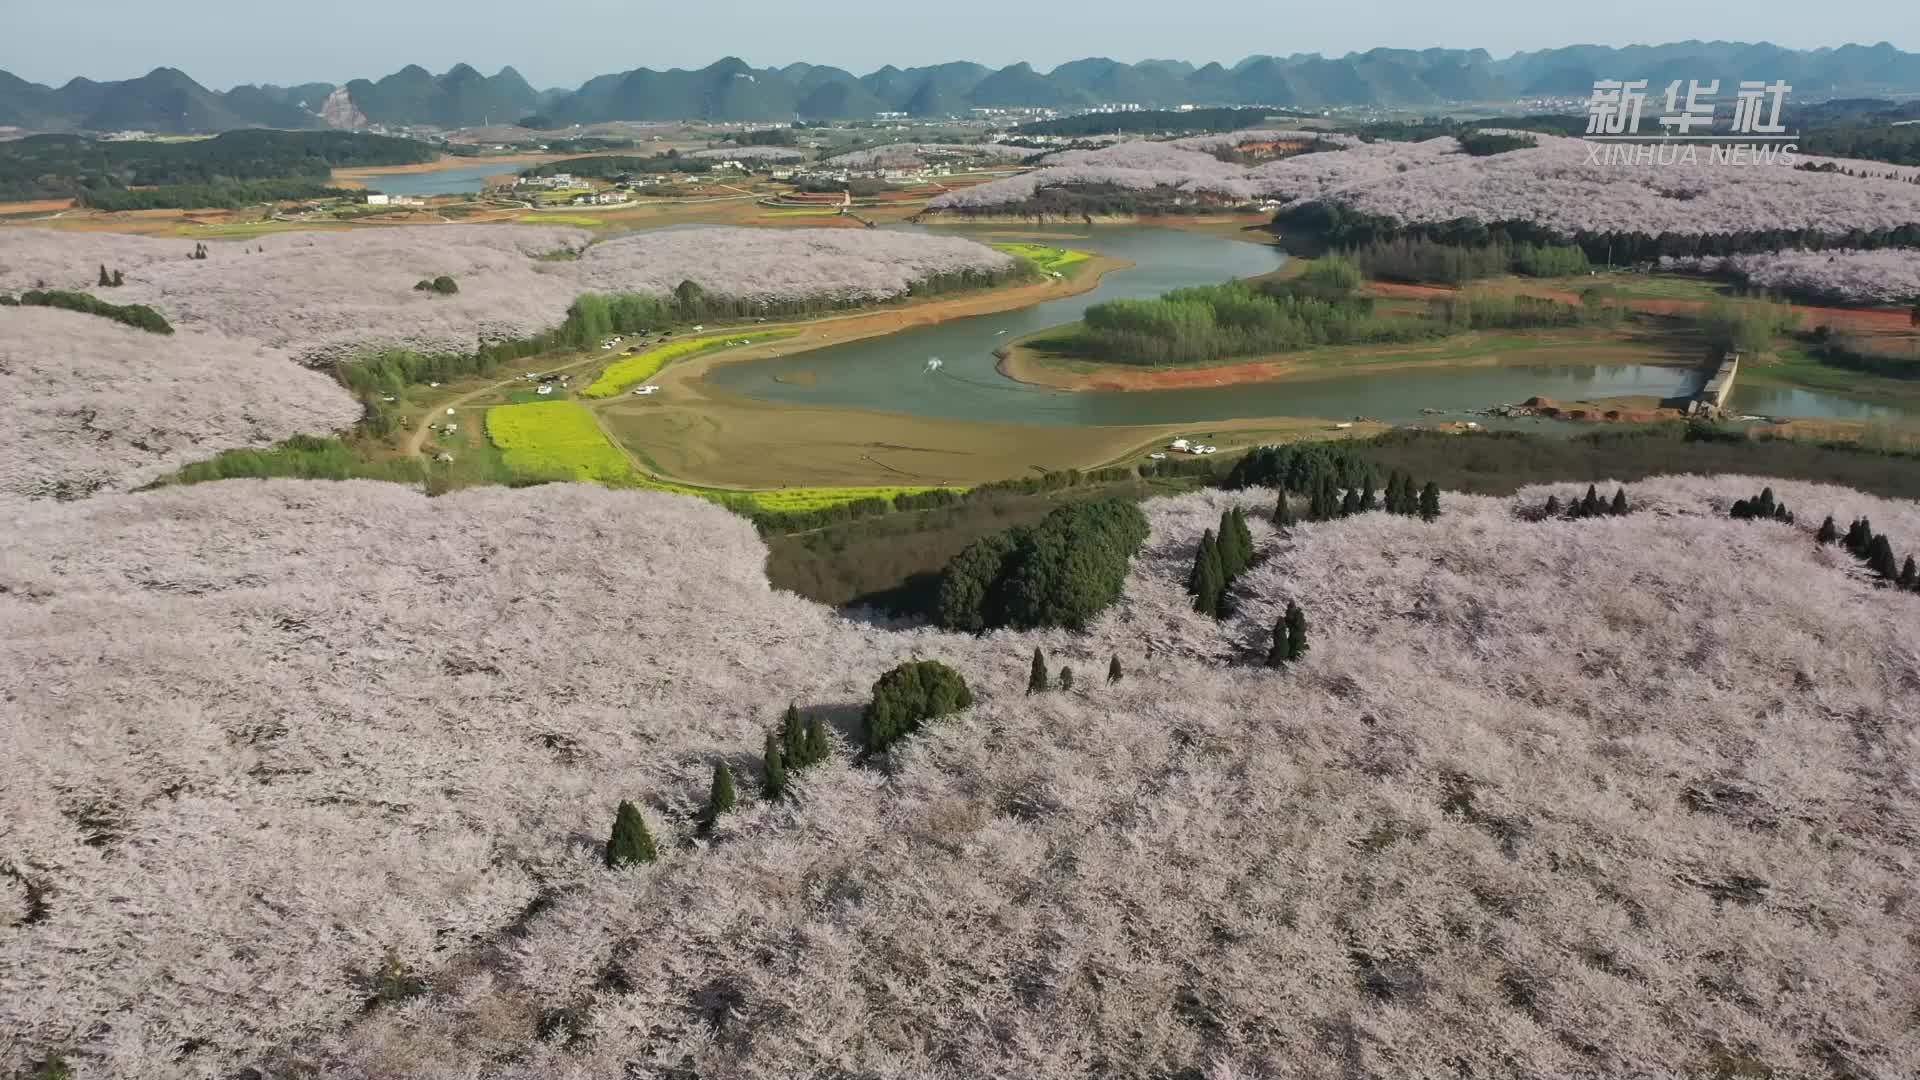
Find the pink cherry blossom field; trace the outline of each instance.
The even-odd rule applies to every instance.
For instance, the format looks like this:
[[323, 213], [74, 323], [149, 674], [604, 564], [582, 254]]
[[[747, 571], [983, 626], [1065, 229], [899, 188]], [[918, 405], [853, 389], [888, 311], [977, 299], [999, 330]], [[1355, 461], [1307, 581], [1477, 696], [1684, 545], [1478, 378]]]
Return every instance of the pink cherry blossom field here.
[[[1762, 480], [1690, 477], [1636, 483], [1628, 517], [1534, 523], [1520, 516], [1547, 488], [1503, 499], [1448, 494], [1438, 522], [1369, 513], [1280, 535], [1264, 522], [1272, 492], [1201, 492], [1144, 503], [1152, 531], [1115, 604], [1083, 633], [889, 630], [769, 589], [750, 524], [693, 498], [574, 485], [425, 496], [377, 482], [233, 481], [24, 507], [10, 515], [0, 574], [0, 1073], [59, 1059], [75, 1077], [1082, 1077], [1674, 1076], [1725, 1072], [1892, 1077], [1918, 1073], [1920, 849], [1920, 596], [1876, 586], [1850, 557], [1814, 543], [1811, 522], [1867, 516], [1906, 553], [1920, 543], [1920, 504], [1776, 480], [1800, 525], [1729, 520]], [[876, 759], [856, 762], [860, 707], [880, 672], [913, 658], [942, 660], [966, 677], [976, 702]], [[1233, 614], [1218, 623], [1191, 610], [1183, 586], [1201, 531], [1244, 504], [1262, 562], [1235, 585]], [[790, 701], [832, 725], [830, 760], [798, 775], [792, 800], [760, 797], [762, 739]], [[638, 805], [660, 851], [652, 865], [607, 870], [602, 851], [619, 800]], [[1256, 663], [1288, 601], [1307, 612], [1311, 652], [1282, 672]], [[716, 762], [735, 770], [741, 804], [704, 834], [695, 821]], [[1072, 692], [1024, 693], [1034, 648], [1079, 675]]]

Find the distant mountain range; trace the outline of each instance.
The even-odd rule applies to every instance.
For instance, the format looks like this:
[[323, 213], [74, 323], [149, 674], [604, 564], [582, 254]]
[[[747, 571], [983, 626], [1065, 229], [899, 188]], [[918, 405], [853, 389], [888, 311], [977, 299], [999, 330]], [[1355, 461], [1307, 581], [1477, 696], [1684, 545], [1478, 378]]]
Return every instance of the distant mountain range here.
[[1727, 97], [1739, 80], [1787, 80], [1796, 99], [1920, 94], [1920, 56], [1885, 44], [1796, 51], [1774, 45], [1692, 41], [1654, 46], [1571, 46], [1495, 59], [1484, 50], [1375, 50], [1333, 58], [1310, 54], [1250, 57], [1230, 67], [1161, 60], [1127, 64], [1103, 58], [1078, 59], [1043, 74], [1024, 62], [996, 70], [969, 61], [906, 69], [888, 66], [866, 75], [803, 63], [759, 70], [730, 57], [698, 70], [636, 70], [596, 77], [575, 90], [536, 90], [511, 67], [489, 77], [462, 63], [440, 76], [414, 65], [375, 81], [356, 79], [342, 85], [244, 86], [222, 93], [208, 90], [177, 69], [161, 68], [136, 80], [100, 83], [78, 78], [57, 89], [27, 82], [0, 70], [0, 126], [44, 130], [199, 132], [245, 127], [424, 126], [447, 128], [516, 120], [535, 114], [556, 125], [617, 120], [696, 120], [729, 121], [866, 118], [885, 111], [933, 118], [993, 107], [1079, 107], [1103, 105], [1431, 106], [1587, 96], [1597, 78], [1646, 78], [1657, 88], [1674, 80], [1719, 79]]

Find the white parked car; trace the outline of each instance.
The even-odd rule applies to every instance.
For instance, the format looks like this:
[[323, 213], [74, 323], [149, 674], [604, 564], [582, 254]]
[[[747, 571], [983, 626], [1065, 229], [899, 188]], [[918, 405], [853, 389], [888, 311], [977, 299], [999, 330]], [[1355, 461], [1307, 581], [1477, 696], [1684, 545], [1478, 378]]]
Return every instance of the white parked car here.
[[554, 388], [552, 384], [541, 384], [535, 392], [540, 395], [547, 395], [551, 394]]
[[1164, 460], [1168, 456], [1163, 452], [1153, 452], [1148, 455], [1149, 460]]
[[660, 387], [656, 385], [644, 385], [634, 389], [632, 393], [637, 396], [643, 396], [655, 394], [659, 391]]
[[1205, 455], [1217, 453], [1217, 447], [1210, 445], [1200, 445], [1193, 448], [1193, 453], [1201, 455]]

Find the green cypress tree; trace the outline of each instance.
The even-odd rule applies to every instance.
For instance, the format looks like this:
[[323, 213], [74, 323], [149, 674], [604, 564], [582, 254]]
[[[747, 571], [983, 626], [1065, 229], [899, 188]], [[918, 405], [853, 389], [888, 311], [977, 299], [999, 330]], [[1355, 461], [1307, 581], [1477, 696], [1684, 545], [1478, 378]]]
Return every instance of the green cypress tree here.
[[1216, 543], [1219, 553], [1222, 577], [1230, 581], [1243, 569], [1242, 556], [1238, 543], [1238, 534], [1234, 527], [1232, 510], [1222, 511], [1216, 535]]
[[1216, 618], [1221, 615], [1221, 606], [1227, 583], [1220, 560], [1218, 546], [1210, 537], [1203, 539], [1203, 547], [1197, 556], [1194, 604], [1196, 610]]
[[1295, 602], [1290, 600], [1284, 619], [1287, 635], [1286, 658], [1290, 663], [1304, 658], [1309, 650], [1307, 635], [1308, 627], [1304, 613]]
[[804, 723], [795, 704], [790, 703], [789, 707], [784, 716], [781, 728], [783, 762], [791, 771], [799, 771], [809, 764], [806, 753]]
[[1195, 609], [1208, 614], [1217, 614], [1217, 597], [1224, 588], [1225, 578], [1219, 543], [1212, 530], [1206, 530], [1196, 552], [1195, 561], [1188, 583], [1188, 591], [1193, 596]]
[[1278, 493], [1272, 519], [1274, 525], [1283, 529], [1289, 529], [1294, 523], [1294, 517], [1287, 493], [1283, 486]]
[[1402, 474], [1398, 469], [1390, 472], [1383, 499], [1383, 509], [1389, 513], [1397, 513], [1401, 494]]
[[769, 732], [765, 737], [763, 753], [763, 765], [764, 771], [763, 786], [765, 798], [775, 800], [782, 798], [786, 792], [787, 780], [784, 755], [780, 740], [775, 733]]
[[1064, 692], [1073, 690], [1073, 675], [1070, 667], [1063, 666], [1059, 676], [1059, 688]]
[[1823, 546], [1830, 546], [1837, 542], [1839, 535], [1836, 524], [1832, 516], [1828, 514], [1816, 535], [1816, 542]]
[[1897, 578], [1898, 570], [1890, 544], [1884, 535], [1875, 537], [1870, 544], [1867, 562], [1870, 570], [1880, 577], [1891, 580]]
[[1049, 691], [1049, 676], [1044, 656], [1040, 648], [1036, 646], [1032, 657], [1028, 690], [1029, 694]]
[[1614, 516], [1626, 516], [1630, 511], [1630, 506], [1623, 487], [1619, 487], [1616, 491], [1609, 508], [1609, 515]]
[[808, 724], [805, 742], [807, 765], [813, 765], [825, 762], [830, 755], [830, 745], [824, 720], [816, 716]]
[[1557, 496], [1550, 495], [1544, 507], [1544, 518], [1551, 519], [1558, 517], [1561, 513], [1562, 509]]
[[1419, 515], [1424, 521], [1431, 522], [1437, 519], [1441, 512], [1439, 490], [1435, 482], [1430, 481], [1422, 488], [1419, 499]]
[[1233, 512], [1233, 521], [1237, 544], [1240, 550], [1242, 571], [1252, 566], [1254, 555], [1254, 543], [1244, 508], [1236, 507]]
[[99, 287], [111, 287], [111, 277], [106, 267], [102, 264], [99, 268], [98, 283]]
[[736, 794], [733, 776], [730, 768], [724, 763], [717, 763], [714, 769], [706, 817], [709, 824], [718, 819], [720, 815], [733, 809], [736, 804]]
[[124, 278], [123, 273], [120, 269], [115, 269], [112, 274], [111, 286], [116, 287], [120, 287], [124, 285]]
[[1906, 558], [1896, 583], [1905, 589], [1913, 589], [1920, 580], [1920, 567], [1916, 567], [1916, 559], [1911, 555]]
[[1112, 655], [1108, 671], [1107, 682], [1110, 686], [1118, 683], [1123, 677], [1122, 667], [1116, 652]]
[[1361, 498], [1358, 490], [1350, 487], [1345, 492], [1341, 500], [1339, 513], [1341, 517], [1350, 517], [1360, 512], [1361, 504]]
[[1379, 503], [1375, 488], [1374, 474], [1368, 473], [1365, 479], [1359, 509], [1363, 513], [1372, 512], [1378, 509]]
[[1771, 487], [1764, 487], [1756, 507], [1759, 517], [1763, 519], [1775, 517], [1776, 499]]
[[1286, 617], [1276, 620], [1273, 631], [1272, 641], [1266, 657], [1266, 667], [1271, 668], [1283, 668], [1289, 659], [1288, 646], [1289, 627]]
[[1860, 546], [1856, 553], [1857, 557], [1867, 558], [1871, 552], [1873, 543], [1876, 537], [1871, 527], [1870, 519], [1863, 516], [1860, 520]]
[[1596, 487], [1590, 483], [1588, 491], [1581, 501], [1580, 505], [1579, 516], [1583, 518], [1591, 518], [1599, 515], [1601, 506]]
[[622, 801], [618, 807], [606, 852], [606, 866], [613, 867], [638, 863], [652, 863], [656, 857], [654, 842], [638, 810], [631, 802]]

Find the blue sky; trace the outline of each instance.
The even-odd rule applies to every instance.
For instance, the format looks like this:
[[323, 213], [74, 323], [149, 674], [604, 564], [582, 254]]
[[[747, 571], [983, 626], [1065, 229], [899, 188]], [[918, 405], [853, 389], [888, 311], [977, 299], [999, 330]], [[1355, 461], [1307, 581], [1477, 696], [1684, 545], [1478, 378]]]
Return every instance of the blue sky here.
[[1920, 23], [1908, 0], [1857, 0], [1821, 5], [1798, 0], [1450, 0], [1343, 0], [1335, 4], [1287, 0], [1202, 0], [1174, 5], [1131, 0], [1048, 4], [1024, 0], [980, 0], [932, 5], [886, 0], [725, 0], [665, 5], [599, 0], [538, 4], [467, 0], [338, 0], [299, 5], [248, 0], [94, 0], [88, 3], [10, 0], [0, 19], [0, 68], [33, 81], [57, 85], [78, 74], [101, 80], [132, 77], [162, 65], [178, 67], [215, 89], [243, 82], [335, 81], [384, 75], [413, 62], [438, 72], [463, 60], [489, 73], [511, 63], [537, 86], [574, 86], [593, 75], [639, 67], [699, 67], [728, 54], [765, 67], [801, 60], [865, 72], [888, 62], [903, 66], [963, 59], [998, 66], [1024, 59], [1041, 69], [1085, 56], [1235, 61], [1251, 53], [1340, 53], [1373, 47], [1483, 47], [1496, 54], [1578, 43], [1631, 44], [1690, 39], [1763, 40], [1799, 48], [1885, 41], [1920, 52]]

